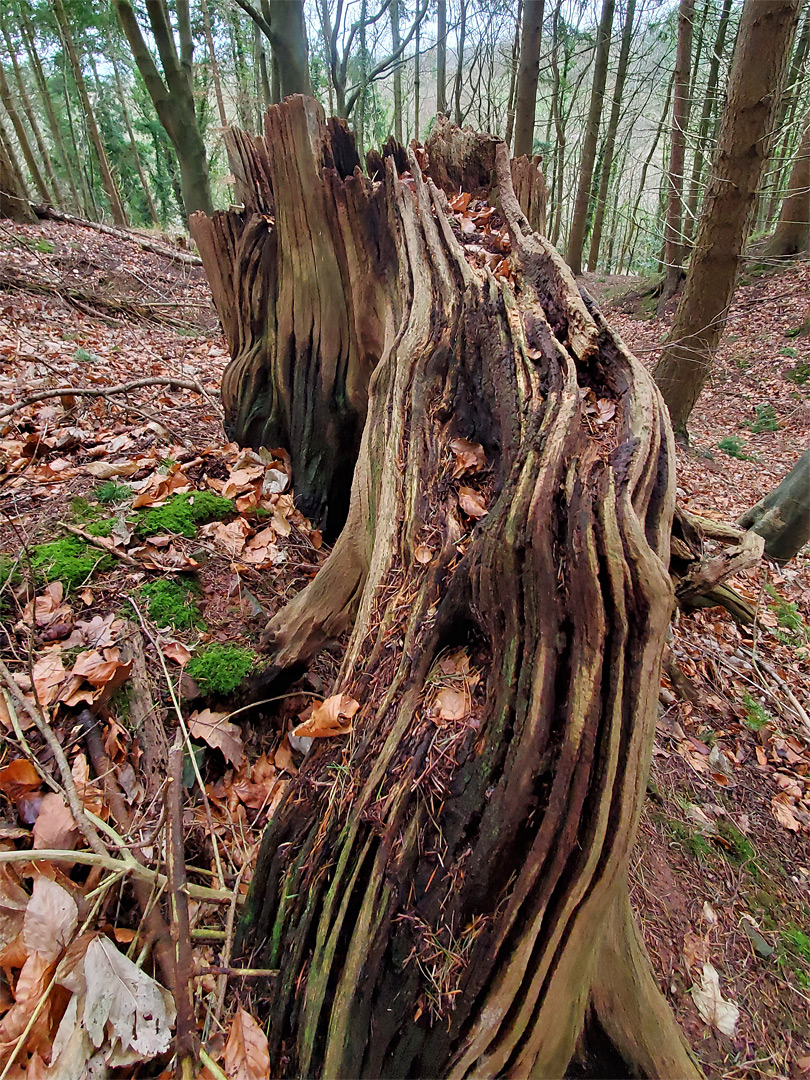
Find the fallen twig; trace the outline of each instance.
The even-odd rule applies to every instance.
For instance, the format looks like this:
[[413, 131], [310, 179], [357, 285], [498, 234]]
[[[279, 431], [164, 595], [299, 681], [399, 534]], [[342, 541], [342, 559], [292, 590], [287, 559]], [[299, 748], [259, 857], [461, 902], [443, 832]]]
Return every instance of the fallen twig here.
[[171, 934], [173, 943], [174, 977], [174, 997], [176, 1009], [176, 1050], [181, 1078], [193, 1077], [193, 1064], [197, 1051], [196, 1027], [193, 1008], [192, 958], [184, 845], [182, 826], [182, 805], [183, 741], [179, 730], [169, 757], [169, 772], [166, 802], [168, 835], [166, 848], [169, 883], [169, 898], [172, 914]]
[[33, 205], [33, 209], [39, 219], [49, 219], [91, 229], [135, 244], [144, 250], [157, 254], [169, 260], [192, 266], [202, 266], [201, 258], [190, 253], [160, 245], [132, 231], [114, 228], [101, 223], [94, 222], [59, 211], [45, 205]]
[[203, 386], [196, 380], [183, 379], [170, 377], [147, 377], [103, 388], [95, 387], [64, 387], [38, 391], [23, 398], [19, 401], [0, 409], [0, 420], [32, 404], [57, 397], [103, 397], [128, 393], [137, 389], [153, 386], [164, 386], [190, 390], [203, 396], [213, 404], [213, 400]]
[[116, 557], [127, 565], [140, 569], [144, 568], [143, 564], [139, 562], [127, 553], [108, 542], [108, 538], [95, 536], [76, 526], [60, 521], [58, 526], [75, 535], [80, 537], [96, 548]]

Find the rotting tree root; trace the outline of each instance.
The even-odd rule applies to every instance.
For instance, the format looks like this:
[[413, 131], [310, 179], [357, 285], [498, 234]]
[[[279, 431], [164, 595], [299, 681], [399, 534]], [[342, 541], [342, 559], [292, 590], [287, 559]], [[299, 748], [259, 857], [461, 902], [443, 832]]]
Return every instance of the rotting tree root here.
[[[648, 775], [665, 636], [675, 597], [668, 569], [674, 502], [674, 448], [668, 418], [655, 384], [580, 292], [554, 247], [531, 229], [514, 196], [506, 147], [494, 146], [498, 206], [512, 235], [509, 276], [471, 266], [448, 220], [446, 195], [431, 179], [442, 162], [407, 155], [408, 177], [389, 153], [378, 184], [356, 172], [342, 179], [336, 164], [347, 136], [306, 99], [292, 98], [269, 112], [268, 126], [286, 129], [294, 147], [329, 147], [311, 182], [376, 205], [379, 362], [370, 376], [368, 406], [346, 524], [322, 572], [269, 624], [277, 669], [305, 661], [341, 629], [353, 628], [335, 689], [361, 703], [350, 736], [318, 741], [267, 829], [240, 938], [254, 966], [281, 969], [264, 1002], [274, 1075], [381, 1077], [564, 1076], [579, 1048], [588, 1054], [586, 1016], [593, 1017], [629, 1076], [701, 1077], [657, 984], [630, 916], [626, 875]], [[583, 405], [588, 390], [616, 407], [606, 424], [590, 424]], [[486, 466], [460, 467], [453, 440], [482, 445]], [[477, 520], [463, 510], [477, 501], [487, 511]]]

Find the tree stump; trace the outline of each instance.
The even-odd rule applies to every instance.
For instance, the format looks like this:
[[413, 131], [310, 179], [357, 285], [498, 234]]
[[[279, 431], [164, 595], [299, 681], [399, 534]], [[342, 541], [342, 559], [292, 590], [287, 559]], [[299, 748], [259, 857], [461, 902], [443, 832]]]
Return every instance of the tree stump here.
[[[307, 409], [344, 407], [365, 416], [346, 523], [322, 571], [270, 624], [271, 663], [281, 670], [298, 664], [349, 627], [351, 631], [335, 689], [360, 703], [349, 733], [316, 741], [266, 832], [240, 937], [254, 964], [281, 970], [265, 991], [273, 1075], [340, 1077], [564, 1076], [575, 1057], [579, 1075], [701, 1076], [656, 983], [629, 910], [627, 867], [645, 794], [666, 628], [674, 606], [668, 562], [674, 503], [674, 448], [667, 412], [651, 378], [608, 327], [549, 242], [531, 229], [514, 195], [508, 152], [501, 141], [462, 134], [469, 176], [494, 174], [493, 197], [511, 235], [510, 265], [497, 276], [473, 262], [448, 211], [448, 193], [432, 177], [455, 185], [451, 166], [459, 143], [448, 130], [445, 149], [393, 149], [374, 160], [376, 180], [359, 172], [345, 128], [325, 120], [314, 102], [292, 97], [268, 112], [266, 142], [239, 136], [248, 211], [239, 230], [227, 214], [194, 226], [208, 269], [211, 248], [233, 252], [212, 284], [221, 309], [274, 321], [266, 336], [291, 364], [304, 362], [299, 391], [322, 396]], [[259, 396], [277, 393], [246, 351], [229, 368], [230, 415], [248, 428]], [[311, 451], [331, 468], [345, 452], [334, 427], [310, 427]], [[335, 378], [309, 383], [314, 340]]]

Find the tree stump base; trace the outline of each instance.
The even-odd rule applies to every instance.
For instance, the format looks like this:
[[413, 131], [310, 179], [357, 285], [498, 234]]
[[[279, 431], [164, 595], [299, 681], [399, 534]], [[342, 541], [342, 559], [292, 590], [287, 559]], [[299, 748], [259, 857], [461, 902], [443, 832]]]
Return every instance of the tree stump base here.
[[[656, 715], [662, 651], [675, 597], [667, 568], [674, 504], [674, 448], [668, 416], [652, 379], [610, 330], [549, 242], [533, 232], [515, 197], [505, 144], [463, 134], [467, 170], [494, 174], [493, 199], [510, 233], [511, 254], [499, 277], [473, 263], [449, 217], [448, 194], [432, 177], [452, 183], [456, 143], [382, 155], [373, 181], [353, 165], [346, 132], [303, 98], [291, 98], [268, 112], [268, 132], [284, 131], [297, 190], [271, 188], [259, 145], [241, 136], [250, 198], [296, 218], [296, 245], [267, 270], [273, 231], [259, 239], [254, 215], [232, 239], [237, 268], [213, 283], [215, 294], [242, 297], [252, 272], [255, 319], [296, 328], [287, 340], [289, 363], [298, 363], [299, 325], [317, 325], [316, 304], [347, 291], [341, 317], [359, 365], [370, 365], [367, 406], [346, 524], [320, 574], [270, 624], [271, 662], [280, 670], [305, 661], [347, 627], [352, 631], [334, 690], [360, 703], [349, 733], [316, 741], [267, 829], [240, 937], [255, 965], [281, 969], [267, 992], [266, 1015], [274, 1075], [341, 1077], [564, 1076], [575, 1055], [598, 1062], [604, 1044], [630, 1075], [684, 1079], [701, 1076], [652, 974], [630, 914], [626, 874], [645, 793]], [[226, 394], [247, 404], [262, 364], [243, 357], [233, 362]], [[205, 234], [226, 237], [225, 218], [194, 227], [208, 269]], [[315, 277], [293, 291], [279, 283], [297, 262]], [[329, 443], [333, 436], [313, 428], [313, 446]]]

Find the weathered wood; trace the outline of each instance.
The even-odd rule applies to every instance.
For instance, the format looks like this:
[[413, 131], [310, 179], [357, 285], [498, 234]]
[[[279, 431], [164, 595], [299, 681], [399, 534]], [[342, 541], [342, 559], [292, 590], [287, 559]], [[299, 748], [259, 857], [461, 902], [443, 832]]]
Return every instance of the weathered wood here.
[[[335, 688], [361, 703], [350, 736], [318, 741], [270, 823], [257, 866], [241, 942], [259, 968], [281, 969], [264, 1003], [274, 1076], [564, 1076], [590, 1010], [629, 1070], [675, 1079], [700, 1076], [653, 977], [629, 916], [626, 872], [646, 787], [665, 634], [674, 601], [668, 566], [674, 499], [674, 448], [667, 413], [651, 378], [610, 330], [550, 243], [532, 230], [515, 197], [507, 151], [497, 140], [459, 135], [466, 178], [494, 176], [498, 204], [512, 236], [511, 275], [498, 277], [469, 263], [446, 215], [447, 196], [408, 150], [409, 176], [401, 177], [394, 152], [383, 157], [378, 182], [354, 171], [346, 129], [324, 123], [314, 104], [291, 98], [268, 113], [267, 128], [280, 142], [240, 137], [247, 214], [194, 225], [208, 267], [214, 249], [233, 251], [212, 283], [231, 339], [241, 305], [260, 326], [269, 306], [244, 300], [272, 293], [274, 322], [295, 332], [343, 287], [352, 313], [365, 295], [363, 337], [378, 346], [346, 525], [320, 574], [270, 623], [271, 663], [281, 670], [307, 659], [332, 637], [352, 627]], [[425, 167], [456, 191], [454, 140], [448, 130], [446, 155], [428, 145]], [[487, 467], [460, 476], [451, 442], [458, 437], [483, 445]], [[598, 425], [585, 412], [587, 390], [615, 405], [615, 415]], [[488, 511], [478, 522], [464, 514], [460, 484], [477, 489]], [[440, 690], [455, 690], [463, 705], [451, 720], [438, 705]], [[318, 286], [303, 279], [295, 291], [285, 276], [314, 269], [317, 249]], [[277, 185], [283, 147], [294, 183]], [[275, 232], [257, 224], [262, 212], [275, 218]], [[238, 369], [232, 365], [229, 394], [238, 397]], [[352, 324], [344, 355], [361, 340]], [[243, 360], [244, 377], [268, 379]], [[329, 212], [311, 209], [329, 195]], [[352, 273], [340, 274], [350, 250]]]
[[[299, 506], [314, 522], [335, 536], [346, 520], [352, 476], [366, 414], [369, 378], [383, 351], [386, 328], [380, 312], [399, 309], [400, 282], [390, 274], [395, 258], [385, 216], [384, 158], [395, 161], [399, 176], [410, 171], [406, 151], [393, 140], [367, 155], [365, 177], [346, 121], [325, 119], [315, 100], [298, 96], [282, 111], [268, 109], [264, 136], [255, 137], [234, 129], [226, 137], [237, 196], [245, 210], [193, 215], [189, 225], [199, 247], [233, 360], [224, 374], [222, 391], [228, 435], [245, 446], [288, 447]], [[488, 194], [494, 186], [496, 138], [459, 130], [443, 119], [435, 125], [423, 156], [424, 171], [443, 191]], [[536, 229], [544, 226], [546, 190], [537, 162], [515, 161], [521, 204]]]

